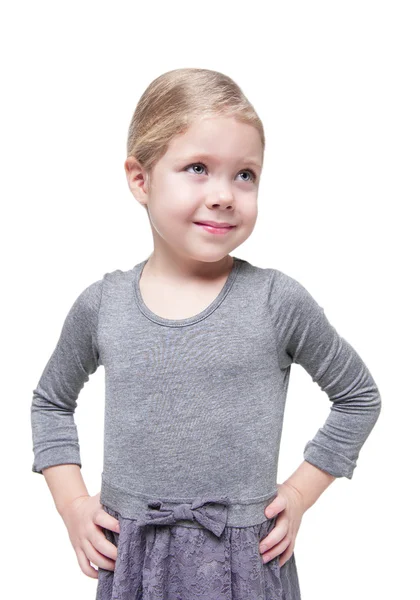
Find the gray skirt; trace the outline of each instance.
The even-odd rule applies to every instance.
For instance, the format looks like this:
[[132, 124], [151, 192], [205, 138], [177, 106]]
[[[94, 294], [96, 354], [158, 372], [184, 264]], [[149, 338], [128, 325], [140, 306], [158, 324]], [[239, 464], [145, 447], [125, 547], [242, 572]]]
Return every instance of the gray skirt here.
[[104, 510], [119, 521], [120, 534], [102, 527], [107, 539], [118, 548], [114, 571], [98, 568], [96, 600], [301, 600], [300, 591], [294, 553], [281, 568], [278, 556], [264, 564], [259, 549], [259, 544], [275, 526], [276, 516], [257, 525], [245, 527], [225, 527], [219, 536], [207, 528], [174, 524], [153, 524], [141, 525], [134, 519], [123, 517], [113, 509], [103, 505]]

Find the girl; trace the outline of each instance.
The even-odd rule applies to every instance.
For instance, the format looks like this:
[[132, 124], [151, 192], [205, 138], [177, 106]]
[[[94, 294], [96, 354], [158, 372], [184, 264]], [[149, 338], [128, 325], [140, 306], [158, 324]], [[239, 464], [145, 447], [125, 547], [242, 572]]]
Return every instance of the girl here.
[[[34, 455], [33, 472], [44, 474], [66, 526], [83, 572], [98, 579], [96, 600], [159, 600], [163, 598], [189, 600], [298, 600], [301, 596], [293, 547], [303, 514], [336, 477], [352, 477], [358, 455], [380, 413], [381, 400], [376, 384], [359, 355], [329, 322], [322, 308], [299, 281], [276, 269], [258, 267], [230, 253], [249, 237], [256, 223], [258, 190], [263, 163], [265, 140], [262, 123], [239, 87], [227, 75], [203, 69], [179, 69], [163, 74], [150, 84], [139, 101], [130, 124], [125, 169], [132, 195], [146, 209], [154, 240], [153, 253], [129, 270], [109, 272], [82, 291], [69, 311], [55, 349], [34, 392], [31, 410]], [[279, 448], [291, 363], [302, 365], [333, 403], [327, 420], [304, 448], [304, 462], [286, 482], [276, 485]], [[100, 496], [90, 496], [83, 484], [77, 431], [73, 416], [80, 390], [100, 365], [104, 365], [106, 386], [104, 458]]]

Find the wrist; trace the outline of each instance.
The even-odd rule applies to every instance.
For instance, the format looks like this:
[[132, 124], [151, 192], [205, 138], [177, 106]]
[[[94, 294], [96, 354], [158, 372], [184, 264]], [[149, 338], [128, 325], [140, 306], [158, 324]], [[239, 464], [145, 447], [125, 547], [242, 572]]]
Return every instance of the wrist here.
[[60, 515], [65, 512], [68, 506], [75, 500], [83, 496], [89, 495], [81, 474], [81, 470], [79, 466], [74, 464], [62, 464], [49, 467], [42, 471], [53, 497], [56, 508]]
[[285, 481], [282, 485], [284, 486], [291, 491], [291, 492], [297, 499], [297, 500], [302, 507], [302, 512], [306, 512], [307, 508], [304, 496], [301, 490], [299, 489], [289, 481]]
[[304, 460], [298, 468], [284, 483], [294, 490], [299, 495], [302, 500], [302, 505], [305, 512], [311, 507], [325, 490], [336, 478], [330, 474], [324, 471]]
[[78, 506], [78, 504], [86, 498], [90, 497], [90, 495], [88, 494], [84, 494], [72, 499], [61, 505], [56, 507], [61, 517], [65, 520], [69, 510]]

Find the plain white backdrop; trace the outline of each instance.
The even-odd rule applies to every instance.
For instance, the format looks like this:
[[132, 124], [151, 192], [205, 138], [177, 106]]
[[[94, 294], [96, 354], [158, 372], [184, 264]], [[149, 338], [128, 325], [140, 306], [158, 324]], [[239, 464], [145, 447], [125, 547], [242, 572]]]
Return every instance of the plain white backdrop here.
[[[43, 476], [31, 471], [33, 461], [30, 416], [32, 392], [57, 341], [66, 314], [81, 290], [113, 269], [130, 269], [153, 250], [147, 215], [130, 193], [124, 171], [127, 131], [136, 103], [150, 82], [165, 71], [185, 67], [208, 68], [226, 73], [240, 85], [263, 121], [267, 142], [259, 198], [259, 217], [251, 237], [232, 253], [258, 266], [278, 268], [301, 282], [324, 308], [329, 320], [362, 356], [379, 387], [383, 404], [380, 418], [360, 454], [352, 480], [336, 479], [304, 517], [294, 546], [303, 600], [412, 599], [418, 593], [419, 529], [418, 507], [419, 339], [418, 307], [420, 166], [419, 9], [416, 1], [364, 1], [166, 3], [74, 1], [66, 3], [42, 1], [2, 5], [0, 20], [2, 63], [1, 129], [2, 411], [1, 429], [2, 475], [2, 570], [8, 599], [32, 597], [47, 600], [94, 599], [97, 581], [84, 575]], [[300, 366], [293, 364], [280, 451], [278, 483], [287, 478], [303, 460], [303, 447], [325, 420], [331, 407], [327, 397]], [[84, 479], [91, 495], [99, 493], [103, 454], [104, 368], [95, 373], [80, 394], [76, 413]]]

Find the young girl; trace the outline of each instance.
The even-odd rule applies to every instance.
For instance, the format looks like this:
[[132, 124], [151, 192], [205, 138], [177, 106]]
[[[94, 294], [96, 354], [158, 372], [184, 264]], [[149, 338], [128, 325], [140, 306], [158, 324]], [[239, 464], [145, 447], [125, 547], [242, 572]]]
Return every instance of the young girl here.
[[[165, 73], [152, 82], [141, 97], [130, 124], [125, 169], [131, 192], [146, 210], [154, 239], [153, 253], [129, 270], [108, 272], [81, 292], [69, 311], [55, 349], [34, 392], [31, 410], [34, 455], [33, 472], [44, 474], [66, 526], [83, 572], [98, 579], [96, 600], [264, 600], [296, 600], [301, 597], [293, 548], [303, 514], [336, 477], [352, 477], [358, 455], [380, 413], [381, 401], [376, 384], [359, 355], [328, 321], [323, 309], [300, 282], [275, 268], [260, 268], [230, 253], [249, 237], [256, 223], [258, 188], [262, 170], [265, 141], [262, 123], [239, 87], [227, 75], [203, 69], [179, 69]], [[332, 401], [329, 417], [304, 448], [304, 462], [286, 482], [277, 485], [278, 457], [291, 364], [301, 364]], [[100, 496], [89, 496], [80, 474], [81, 464], [77, 431], [73, 417], [80, 390], [100, 365], [104, 365], [106, 386], [104, 458]]]

